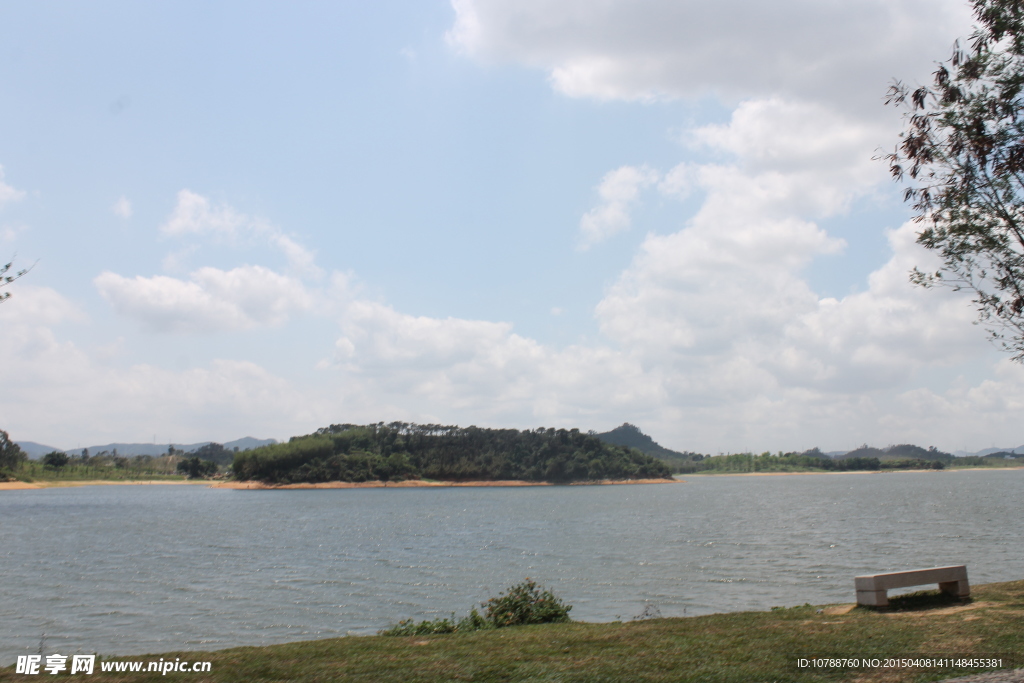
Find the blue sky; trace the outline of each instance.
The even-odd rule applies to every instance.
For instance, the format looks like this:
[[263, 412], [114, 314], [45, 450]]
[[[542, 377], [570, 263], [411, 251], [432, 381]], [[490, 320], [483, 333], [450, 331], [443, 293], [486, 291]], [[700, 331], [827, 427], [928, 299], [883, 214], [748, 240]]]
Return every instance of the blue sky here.
[[930, 257], [916, 249], [899, 192], [872, 156], [895, 143], [900, 120], [880, 102], [892, 76], [921, 81], [971, 22], [961, 3], [909, 0], [826, 4], [789, 0], [767, 12], [755, 3], [627, 2], [456, 0], [451, 3], [90, 3], [0, 3], [0, 166], [0, 253], [35, 266], [1, 307], [0, 426], [14, 437], [65, 447], [108, 441], [224, 441], [244, 435], [285, 438], [331, 423], [400, 420], [521, 427], [560, 426], [604, 430], [630, 420], [669, 447], [715, 452], [915, 442], [950, 449], [1019, 444], [1024, 373], [986, 342], [964, 297], [912, 289], [905, 272]]

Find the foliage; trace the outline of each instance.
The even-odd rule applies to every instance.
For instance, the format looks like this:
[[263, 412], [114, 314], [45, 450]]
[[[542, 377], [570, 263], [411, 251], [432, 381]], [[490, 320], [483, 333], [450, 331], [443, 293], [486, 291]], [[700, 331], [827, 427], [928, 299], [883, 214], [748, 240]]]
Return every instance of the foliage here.
[[568, 614], [572, 607], [565, 604], [549, 591], [543, 589], [528, 578], [482, 604], [486, 612], [482, 616], [474, 607], [466, 617], [456, 620], [454, 613], [448, 618], [422, 621], [418, 623], [411, 619], [401, 621], [393, 627], [379, 631], [379, 635], [398, 636], [430, 635], [474, 631], [485, 629], [545, 623], [564, 623], [570, 621]]
[[420, 636], [475, 631], [494, 627], [492, 624], [481, 616], [476, 609], [471, 609], [470, 613], [461, 619], [456, 620], [454, 613], [448, 618], [443, 618], [432, 620], [425, 620], [418, 623], [411, 619], [403, 620], [393, 627], [379, 631], [378, 635], [395, 636]]
[[[19, 270], [12, 275], [7, 274], [13, 266], [13, 261], [0, 267], [0, 287], [4, 287], [28, 273], [31, 268]], [[0, 294], [0, 303], [4, 302], [11, 296], [10, 292], [4, 292]]]
[[233, 471], [238, 479], [281, 483], [331, 481], [394, 481], [422, 478], [456, 481], [479, 480], [520, 480], [562, 482], [614, 479], [660, 478], [670, 477], [669, 468], [663, 463], [634, 449], [604, 443], [595, 436], [572, 429], [501, 430], [397, 423], [365, 425], [332, 425], [313, 434], [234, 454]]
[[568, 614], [572, 607], [565, 604], [548, 590], [543, 590], [533, 581], [528, 578], [522, 582], [508, 589], [507, 593], [503, 593], [496, 597], [490, 598], [486, 604], [485, 618], [496, 627], [549, 623], [561, 623], [570, 621]]
[[44, 455], [42, 459], [44, 466], [54, 469], [58, 469], [62, 468], [68, 464], [69, 458], [67, 454], [61, 451], [52, 451]]
[[216, 443], [210, 443], [202, 446], [191, 452], [190, 455], [194, 456], [202, 460], [211, 461], [219, 465], [229, 465], [233, 462], [234, 452], [225, 448], [222, 444]]
[[11, 441], [7, 432], [0, 430], [0, 472], [12, 472], [18, 468], [21, 463], [27, 459], [27, 455], [22, 450], [15, 442]]
[[904, 108], [906, 127], [897, 150], [886, 156], [893, 178], [910, 184], [903, 195], [917, 213], [915, 220], [924, 225], [917, 242], [941, 255], [942, 266], [932, 274], [913, 269], [911, 280], [924, 287], [943, 285], [973, 290], [980, 320], [1016, 361], [1024, 361], [1024, 116], [1024, 5], [1018, 0], [972, 0], [974, 13], [978, 23], [966, 49], [957, 44], [950, 59], [938, 66], [932, 85], [912, 89], [897, 81], [890, 88], [887, 102]]
[[58, 467], [47, 466], [44, 459], [40, 461], [24, 459], [10, 473], [23, 481], [33, 480], [50, 481], [117, 480], [179, 478], [175, 473], [176, 458], [141, 455], [130, 458], [116, 455], [105, 450], [90, 456], [84, 452], [81, 457], [68, 456], [65, 464]]
[[184, 474], [189, 478], [202, 478], [210, 476], [217, 473], [218, 469], [218, 464], [212, 461], [200, 459], [199, 457], [192, 457], [181, 460], [177, 465], [175, 470], [179, 473]]
[[[839, 457], [833, 458], [823, 453], [817, 448], [801, 453], [790, 452], [773, 454], [766, 452], [759, 455], [747, 453], [711, 456], [693, 463], [688, 472], [765, 472], [826, 471], [837, 472], [860, 471], [876, 471], [890, 469], [942, 469], [951, 464], [967, 465], [966, 459], [958, 458], [940, 451], [904, 444], [881, 449], [864, 446]], [[921, 457], [902, 457], [908, 454]], [[979, 464], [991, 464], [987, 461]]]

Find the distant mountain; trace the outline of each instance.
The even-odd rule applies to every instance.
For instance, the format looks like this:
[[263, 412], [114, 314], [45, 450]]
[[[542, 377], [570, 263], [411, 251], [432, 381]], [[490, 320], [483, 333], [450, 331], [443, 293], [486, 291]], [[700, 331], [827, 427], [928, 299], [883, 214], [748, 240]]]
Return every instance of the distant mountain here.
[[[166, 455], [168, 450], [168, 444], [138, 443], [110, 443], [112, 444], [90, 446], [86, 447], [92, 456], [104, 451], [112, 454], [115, 449], [119, 456], [132, 457], [143, 455], [157, 456]], [[241, 451], [272, 444], [277, 443], [276, 439], [257, 439], [249, 436], [222, 444], [227, 450], [233, 450], [237, 447]], [[18, 441], [18, 445], [33, 459], [37, 459], [52, 451], [60, 449], [28, 441]], [[174, 444], [175, 449], [188, 453], [196, 450], [211, 443], [208, 441], [191, 444]], [[78, 448], [64, 451], [70, 455], [80, 455], [84, 449]]]
[[28, 441], [20, 441], [16, 444], [27, 454], [30, 459], [37, 459], [51, 452], [59, 449], [34, 442]]
[[690, 462], [696, 454], [678, 452], [663, 447], [654, 441], [650, 436], [646, 435], [637, 427], [629, 423], [624, 424], [608, 432], [595, 434], [596, 437], [607, 443], [634, 448], [646, 454], [664, 461], [671, 465], [675, 465], [685, 462]]
[[836, 457], [836, 459], [861, 458], [877, 458], [881, 460], [895, 460], [918, 459], [924, 460], [947, 461], [953, 458], [952, 454], [943, 452], [932, 447], [927, 449], [911, 444], [898, 444], [882, 449], [864, 446]]
[[249, 450], [258, 447], [277, 443], [276, 439], [258, 439], [249, 436], [222, 444], [227, 450], [233, 450], [236, 448], [241, 451]]
[[968, 453], [964, 455], [970, 455], [985, 456], [998, 453], [1024, 454], [1024, 445], [1013, 448], [987, 448], [974, 453]]

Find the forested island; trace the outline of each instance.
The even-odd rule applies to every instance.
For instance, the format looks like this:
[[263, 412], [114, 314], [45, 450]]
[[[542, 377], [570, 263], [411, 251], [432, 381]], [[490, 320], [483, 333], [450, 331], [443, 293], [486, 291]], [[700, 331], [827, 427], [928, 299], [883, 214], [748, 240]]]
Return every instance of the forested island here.
[[[115, 481], [234, 480], [270, 485], [383, 482], [404, 482], [408, 485], [504, 481], [568, 483], [614, 480], [668, 479], [673, 474], [726, 474], [919, 470], [1024, 467], [1024, 446], [1004, 451], [988, 450], [966, 457], [905, 443], [878, 449], [865, 445], [850, 452], [826, 453], [816, 448], [801, 452], [706, 454], [666, 449], [629, 422], [603, 433], [561, 429], [492, 429], [393, 422], [365, 425], [335, 424], [281, 444], [266, 439], [263, 446], [241, 449], [211, 442], [194, 443], [187, 451], [170, 444], [162, 455], [121, 455], [117, 447], [48, 452], [33, 460], [0, 430], [0, 483]], [[249, 437], [232, 443], [260, 441]], [[126, 451], [140, 444], [126, 444]]]
[[666, 462], [675, 474], [786, 472], [834, 472], [908, 470], [937, 470], [952, 468], [1024, 467], [1024, 454], [1013, 451], [990, 451], [983, 454], [959, 457], [932, 447], [926, 448], [911, 444], [901, 444], [880, 448], [864, 445], [852, 451], [837, 453], [824, 453], [818, 448], [797, 452], [736, 453], [723, 455], [708, 455], [687, 451], [682, 452], [670, 450], [660, 445], [634, 425], [626, 423], [614, 429], [595, 436], [607, 442], [633, 448]]
[[288, 442], [235, 453], [232, 468], [235, 479], [277, 484], [330, 482], [401, 481], [412, 479], [427, 479], [449, 481], [521, 481], [563, 483], [610, 480], [671, 479], [671, 470], [667, 464], [638, 450], [604, 442], [595, 435], [575, 429], [545, 429], [525, 430], [414, 424], [395, 422], [365, 425], [343, 424], [322, 428], [311, 434], [293, 438]]

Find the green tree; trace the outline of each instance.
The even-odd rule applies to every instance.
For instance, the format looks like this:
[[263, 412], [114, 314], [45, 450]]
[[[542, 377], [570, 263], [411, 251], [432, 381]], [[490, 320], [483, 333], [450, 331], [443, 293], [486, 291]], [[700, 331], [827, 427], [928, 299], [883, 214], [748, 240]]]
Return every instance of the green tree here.
[[59, 469], [62, 468], [68, 464], [69, 458], [66, 453], [59, 451], [52, 451], [52, 452], [45, 454], [42, 459], [44, 466], [55, 469]]
[[28, 457], [17, 444], [10, 440], [7, 432], [0, 430], [0, 471], [13, 472]]
[[184, 459], [177, 464], [177, 471], [185, 475], [189, 478], [201, 478], [211, 476], [217, 472], [218, 468], [217, 463], [207, 460], [203, 460], [198, 457], [191, 457]]
[[941, 256], [942, 266], [934, 272], [911, 271], [911, 281], [925, 287], [941, 285], [972, 291], [980, 319], [994, 339], [1018, 361], [1024, 361], [1024, 97], [1024, 4], [1019, 0], [972, 0], [977, 24], [966, 49], [958, 41], [950, 58], [937, 67], [932, 85], [912, 88], [898, 81], [891, 86], [887, 101], [905, 110], [905, 128], [896, 151], [886, 156], [893, 177], [907, 185], [903, 196], [916, 212], [915, 220], [923, 226], [917, 242]]
[[223, 445], [216, 443], [210, 443], [198, 448], [190, 454], [201, 459], [215, 462], [219, 464], [231, 464], [235, 453], [226, 449]]

